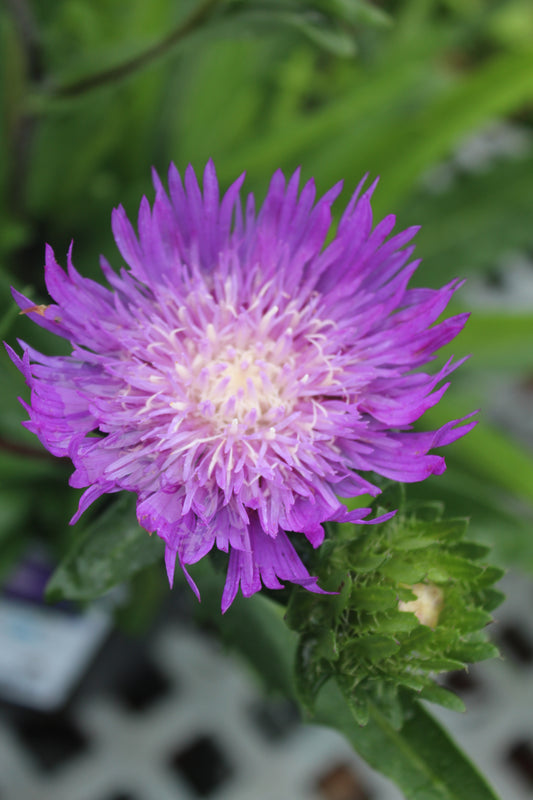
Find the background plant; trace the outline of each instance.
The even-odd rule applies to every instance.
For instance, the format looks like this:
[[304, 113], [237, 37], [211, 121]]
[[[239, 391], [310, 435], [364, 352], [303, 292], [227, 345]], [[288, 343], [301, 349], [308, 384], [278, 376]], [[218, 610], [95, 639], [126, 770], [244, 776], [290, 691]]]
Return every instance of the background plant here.
[[[289, 172], [301, 163], [304, 178], [315, 176], [320, 193], [341, 177], [346, 183], [344, 201], [365, 172], [382, 177], [373, 201], [376, 218], [395, 211], [399, 226], [422, 224], [416, 250], [424, 259], [416, 280], [434, 287], [461, 275], [475, 288], [504, 281], [508, 254], [532, 251], [533, 14], [527, 0], [403, 0], [375, 3], [353, 0], [265, 1], [65, 0], [52, 4], [7, 0], [0, 12], [0, 149], [0, 277], [2, 337], [29, 336], [29, 321], [18, 317], [8, 290], [12, 283], [39, 302], [45, 299], [42, 275], [44, 240], [52, 243], [59, 257], [74, 237], [76, 263], [81, 273], [97, 278], [99, 253], [114, 253], [109, 223], [110, 208], [121, 202], [133, 213], [141, 193], [151, 194], [148, 165], [164, 174], [170, 160], [201, 169], [208, 158], [214, 158], [222, 185], [246, 169], [248, 187], [261, 196], [275, 167]], [[446, 518], [472, 517], [468, 537], [493, 545], [492, 561], [532, 569], [533, 459], [514, 431], [511, 418], [499, 415], [495, 398], [502, 385], [526, 397], [533, 366], [533, 310], [525, 307], [510, 313], [503, 307], [479, 307], [453, 348], [474, 356], [458, 373], [446, 399], [424, 416], [426, 429], [481, 407], [483, 424], [450, 450], [446, 475], [408, 488], [408, 501], [444, 500]], [[49, 458], [19, 424], [23, 414], [15, 399], [26, 391], [21, 378], [3, 354], [0, 367], [4, 390], [0, 398], [0, 577], [33, 539], [43, 540], [61, 560], [74, 544], [50, 591], [84, 600], [131, 576], [134, 568], [124, 570], [125, 553], [132, 568], [160, 559], [156, 542], [147, 544], [126, 510], [109, 509], [86, 523], [86, 532], [66, 528], [78, 498], [67, 487], [68, 466]], [[286, 655], [297, 650], [297, 635], [281, 623], [280, 609], [265, 598], [254, 598], [221, 621], [221, 633], [243, 650], [242, 628], [259, 619], [265, 642], [247, 656], [261, 666], [261, 646], [276, 653], [288, 644], [268, 685], [289, 693], [295, 691]], [[343, 730], [378, 769], [391, 757], [378, 733], [387, 727], [377, 712], [361, 737], [339, 690], [330, 683], [312, 712]], [[418, 704], [403, 735], [420, 749], [419, 731], [433, 724]], [[486, 159], [473, 170], [464, 150], [472, 137], [485, 142]], [[435, 789], [435, 797], [486, 797], [467, 780], [470, 794], [461, 794], [460, 784]], [[401, 768], [395, 777], [408, 797], [417, 798], [415, 774]], [[204, 574], [202, 616], [211, 613], [209, 586], [217, 587], [217, 570]], [[467, 310], [476, 293], [467, 287], [454, 300], [456, 311]], [[32, 345], [46, 352], [53, 346], [45, 331], [32, 331]], [[132, 579], [147, 586], [159, 586], [145, 569]], [[129, 618], [140, 613], [133, 600]]]

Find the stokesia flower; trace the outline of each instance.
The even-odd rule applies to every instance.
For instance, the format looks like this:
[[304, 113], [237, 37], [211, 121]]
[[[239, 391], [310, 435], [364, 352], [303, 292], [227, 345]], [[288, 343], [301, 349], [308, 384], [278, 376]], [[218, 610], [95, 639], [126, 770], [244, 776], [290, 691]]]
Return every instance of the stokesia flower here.
[[169, 170], [169, 196], [154, 173], [156, 196], [152, 209], [145, 197], [140, 204], [137, 237], [121, 206], [112, 213], [112, 227], [119, 250], [128, 266], [117, 274], [103, 258], [100, 264], [110, 289], [79, 275], [68, 252], [67, 273], [59, 266], [50, 247], [46, 247], [45, 282], [54, 304], [38, 307], [15, 290], [17, 304], [36, 323], [71, 342], [70, 356], [44, 356], [22, 341], [23, 358], [8, 350], [32, 389], [26, 425], [55, 456], [68, 456], [75, 466], [70, 485], [85, 489], [72, 522], [100, 495], [125, 490], [136, 493], [139, 524], [165, 541], [167, 572], [172, 584], [176, 558], [198, 595], [187, 569], [215, 547], [229, 554], [222, 609], [228, 609], [240, 587], [244, 596], [291, 581], [317, 593], [322, 591], [297, 554], [286, 532], [301, 534], [316, 548], [324, 540], [323, 522], [334, 520], [360, 522], [370, 510], [348, 511], [339, 498], [380, 493], [365, 473], [373, 472], [392, 480], [411, 482], [444, 472], [445, 459], [428, 451], [462, 437], [475, 423], [456, 420], [433, 432], [412, 432], [412, 423], [439, 400], [448, 385], [441, 382], [461, 363], [449, 361], [433, 376], [419, 369], [464, 327], [465, 314], [436, 323], [459, 284], [455, 281], [438, 290], [406, 287], [419, 262], [411, 261], [414, 227], [388, 238], [396, 221], [390, 215], [372, 230], [371, 198], [375, 184], [362, 193], [362, 181], [345, 210], [332, 243], [323, 247], [331, 222], [331, 206], [342, 186], [337, 185], [316, 202], [312, 180], [299, 191], [298, 171], [287, 181], [276, 171], [259, 213], [250, 194], [243, 214], [240, 201], [241, 176], [221, 198], [212, 162], [205, 168], [202, 193], [192, 167], [186, 169], [184, 185], [174, 165]]

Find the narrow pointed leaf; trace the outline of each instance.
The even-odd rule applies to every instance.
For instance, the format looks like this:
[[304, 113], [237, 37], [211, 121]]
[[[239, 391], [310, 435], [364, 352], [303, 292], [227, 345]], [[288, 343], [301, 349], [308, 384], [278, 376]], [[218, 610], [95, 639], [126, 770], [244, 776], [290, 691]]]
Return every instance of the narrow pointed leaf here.
[[373, 767], [386, 775], [398, 785], [407, 800], [498, 800], [496, 795], [467, 758], [420, 703], [412, 700], [405, 716], [406, 720], [400, 730], [396, 730], [383, 714], [373, 705], [369, 704], [369, 718], [365, 727], [361, 727], [347, 706], [341, 691], [334, 681], [329, 681], [319, 694], [314, 721], [331, 727], [342, 732], [358, 752]]

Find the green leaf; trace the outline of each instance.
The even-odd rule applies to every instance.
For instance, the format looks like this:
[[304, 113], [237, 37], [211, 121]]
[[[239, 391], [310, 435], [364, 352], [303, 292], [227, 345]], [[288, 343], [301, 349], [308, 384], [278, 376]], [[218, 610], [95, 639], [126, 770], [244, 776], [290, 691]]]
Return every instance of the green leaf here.
[[358, 554], [356, 559], [357, 573], [359, 575], [369, 572], [375, 571], [388, 557], [386, 553], [377, 554], [367, 553], [363, 551], [360, 555]]
[[497, 797], [475, 768], [421, 704], [415, 701], [408, 703], [404, 713], [406, 720], [400, 730], [396, 730], [383, 713], [373, 704], [369, 704], [369, 718], [365, 727], [361, 727], [347, 706], [341, 690], [331, 679], [323, 688], [318, 696], [315, 715], [312, 721], [329, 726], [343, 733], [362, 757], [373, 767], [392, 779], [404, 793], [406, 800], [497, 800]]
[[419, 582], [425, 577], [425, 568], [417, 563], [412, 563], [401, 558], [395, 558], [379, 568], [379, 573], [397, 582], [411, 585]]
[[347, 691], [344, 695], [345, 701], [355, 720], [359, 726], [366, 726], [369, 720], [370, 710], [368, 700], [363, 694], [358, 692], [351, 694]]
[[333, 670], [325, 670], [322, 662], [316, 658], [316, 652], [318, 645], [316, 638], [312, 637], [300, 637], [297, 647], [294, 665], [294, 672], [296, 691], [299, 701], [304, 708], [310, 712], [313, 710], [316, 695]]
[[391, 637], [378, 634], [371, 634], [366, 636], [361, 636], [355, 639], [345, 646], [346, 651], [356, 659], [360, 658], [365, 659], [373, 663], [379, 662], [398, 652], [399, 646], [397, 642]]
[[390, 608], [397, 607], [397, 595], [396, 591], [393, 587], [385, 586], [369, 586], [371, 587], [353, 588], [351, 594], [351, 603], [353, 608], [357, 610], [359, 609], [367, 611], [382, 611]]
[[430, 671], [436, 672], [455, 671], [464, 669], [465, 667], [463, 662], [448, 658], [442, 657], [437, 657], [423, 660], [424, 668]]
[[450, 553], [440, 553], [434, 554], [437, 563], [432, 563], [431, 559], [428, 559], [428, 569], [427, 573], [429, 580], [439, 582], [445, 581], [451, 578], [457, 580], [471, 582], [475, 581], [483, 572], [484, 568], [473, 563], [459, 556], [456, 556]]
[[103, 594], [116, 585], [125, 581], [141, 569], [163, 558], [164, 544], [157, 536], [151, 536], [138, 525], [135, 512], [135, 502], [131, 495], [125, 495], [117, 501], [81, 533], [74, 546], [52, 575], [46, 590], [46, 599], [52, 603], [64, 599], [87, 601]]
[[465, 534], [467, 526], [467, 521], [463, 519], [444, 519], [446, 520], [432, 519], [430, 525], [426, 525], [422, 528], [417, 520], [417, 530], [411, 534], [402, 534], [395, 543], [395, 549], [402, 550], [410, 550], [426, 548], [433, 542], [442, 542], [445, 538], [448, 543], [455, 540], [460, 540]]
[[454, 553], [470, 560], [477, 560], [484, 559], [490, 554], [490, 547], [470, 541], [466, 541], [455, 545], [453, 549]]
[[[404, 717], [404, 711], [397, 686], [381, 681], [368, 682], [368, 688], [371, 692], [370, 696], [380, 712], [385, 716], [395, 730], [400, 730], [402, 726]], [[364, 689], [364, 685], [360, 688]]]
[[454, 647], [450, 652], [451, 657], [467, 663], [474, 663], [480, 661], [498, 657], [499, 652], [496, 646], [489, 642], [473, 642], [469, 641], [460, 644]]
[[431, 477], [422, 483], [410, 486], [410, 494], [422, 499], [438, 494], [443, 499], [447, 510], [456, 515], [469, 514], [472, 518], [469, 528], [469, 537], [489, 545], [491, 549], [491, 561], [507, 566], [518, 565], [522, 570], [526, 568], [533, 569], [533, 537], [531, 537], [531, 521], [532, 513], [512, 497], [486, 478], [474, 473], [470, 465], [461, 460], [461, 442], [457, 442], [450, 450], [447, 459], [448, 468], [444, 474], [436, 478]]
[[419, 695], [420, 699], [426, 700], [440, 705], [451, 710], [458, 712], [466, 712], [466, 707], [462, 699], [452, 692], [436, 685], [424, 687], [424, 688]]
[[398, 611], [394, 612], [389, 612], [386, 616], [379, 620], [379, 632], [384, 633], [397, 634], [410, 631], [418, 627], [420, 623], [414, 613], [406, 611]]
[[505, 598], [505, 594], [497, 589], [488, 588], [488, 589], [483, 590], [477, 600], [487, 612], [491, 612], [501, 605]]
[[[482, 609], [473, 609], [469, 610], [461, 609], [458, 613], [453, 615], [456, 630], [460, 631], [462, 633], [473, 632], [482, 629], [492, 621], [491, 615]], [[442, 616], [442, 620], [446, 619], [446, 608]]]
[[325, 629], [317, 640], [315, 651], [317, 657], [326, 659], [332, 661], [338, 657], [338, 652], [335, 634], [331, 629]]
[[499, 567], [493, 566], [486, 566], [476, 582], [476, 587], [490, 587], [504, 576], [505, 570]]

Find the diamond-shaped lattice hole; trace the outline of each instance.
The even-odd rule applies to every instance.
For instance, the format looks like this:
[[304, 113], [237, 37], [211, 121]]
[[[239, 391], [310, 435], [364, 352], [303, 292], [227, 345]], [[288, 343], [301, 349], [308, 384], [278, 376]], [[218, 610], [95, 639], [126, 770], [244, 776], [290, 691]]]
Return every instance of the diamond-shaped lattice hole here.
[[137, 796], [128, 791], [118, 791], [111, 794], [107, 794], [100, 800], [137, 800]]
[[293, 730], [300, 720], [300, 716], [295, 704], [286, 700], [274, 701], [265, 701], [261, 700], [253, 704], [250, 709], [250, 714], [259, 731], [267, 741], [275, 741], [284, 737], [289, 734]]
[[132, 671], [125, 676], [117, 690], [118, 697], [130, 710], [142, 712], [163, 698], [170, 691], [170, 683], [155, 665], [146, 659], [138, 663]]
[[213, 738], [205, 735], [197, 738], [187, 747], [178, 751], [171, 758], [171, 765], [186, 781], [199, 796], [208, 796], [218, 789], [231, 776], [232, 770], [224, 755]]
[[527, 784], [533, 787], [533, 741], [529, 740], [517, 740], [509, 750], [507, 756], [508, 760], [515, 770]]
[[508, 656], [523, 664], [529, 664], [533, 662], [533, 641], [521, 627], [515, 624], [509, 623], [502, 626], [499, 632], [499, 641], [502, 648]]
[[331, 769], [318, 780], [316, 785], [320, 796], [326, 800], [371, 800], [371, 796], [363, 785], [359, 777], [350, 766], [344, 764], [340, 764]]
[[445, 687], [462, 696], [468, 695], [469, 697], [473, 694], [478, 692], [483, 688], [479, 679], [472, 671], [458, 670], [446, 674], [443, 683]]
[[124, 792], [120, 791], [110, 795], [106, 795], [102, 800], [137, 800], [137, 796], [129, 792]]
[[86, 749], [88, 743], [86, 738], [73, 722], [63, 715], [42, 715], [34, 713], [28, 713], [15, 721], [15, 728], [20, 739], [41, 769], [47, 771], [55, 770], [78, 755]]

